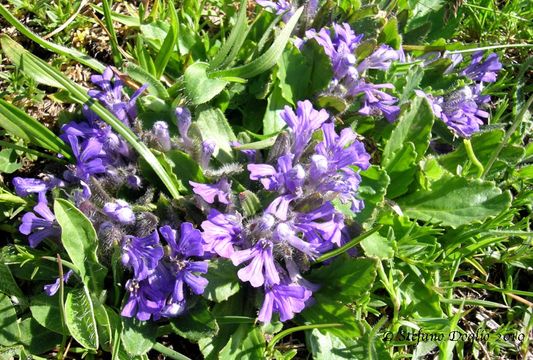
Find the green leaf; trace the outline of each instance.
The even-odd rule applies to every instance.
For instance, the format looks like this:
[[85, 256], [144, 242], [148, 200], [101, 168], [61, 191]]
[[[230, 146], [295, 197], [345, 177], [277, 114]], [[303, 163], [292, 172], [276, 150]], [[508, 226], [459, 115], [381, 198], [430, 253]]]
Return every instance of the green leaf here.
[[463, 178], [445, 175], [431, 185], [431, 191], [420, 189], [396, 201], [406, 215], [412, 218], [454, 227], [475, 222], [480, 222], [491, 216], [495, 216], [510, 206], [511, 194], [507, 191], [503, 192], [491, 182], [476, 180], [470, 180]]
[[71, 203], [63, 199], [56, 199], [54, 205], [54, 212], [58, 222], [61, 227], [61, 234], [62, 242], [72, 262], [76, 267], [81, 278], [84, 284], [98, 295], [103, 288], [103, 283], [107, 269], [100, 264], [97, 257], [97, 252], [98, 242], [96, 232], [90, 220], [79, 210]]
[[210, 100], [220, 93], [226, 86], [229, 83], [225, 80], [209, 78], [207, 74], [207, 71], [209, 64], [201, 62], [196, 62], [187, 68], [185, 71], [183, 80], [186, 94], [193, 104], [197, 105], [202, 104]]
[[[44, 72], [49, 77], [61, 85], [78, 101], [89, 106], [101, 119], [107, 123], [133, 147], [146, 161], [151, 167], [167, 188], [172, 196], [177, 199], [181, 197], [178, 190], [168, 174], [164, 170], [160, 163], [142, 141], [140, 141], [130, 128], [125, 125], [103, 106], [89, 97], [85, 90], [61, 73], [27, 51], [21, 50], [24, 55], [25, 61], [38, 71]], [[6, 36], [0, 36], [0, 42], [3, 44], [9, 44], [9, 46], [19, 46], [13, 40]], [[25, 72], [29, 69], [23, 69]]]
[[67, 295], [65, 303], [65, 321], [70, 333], [78, 343], [80, 343], [85, 349], [97, 350], [99, 346], [99, 342], [96, 322], [93, 304], [90, 297], [89, 291], [86, 286], [82, 289], [77, 289], [70, 291]]
[[12, 303], [8, 296], [0, 292], [0, 346], [8, 346], [13, 345], [17, 343], [21, 337], [22, 333], [17, 322], [17, 315]]
[[387, 189], [387, 197], [393, 199], [407, 192], [409, 186], [414, 180], [417, 169], [416, 164], [416, 159], [418, 155], [415, 150], [415, 145], [411, 142], [406, 142], [404, 146], [392, 154], [385, 168], [391, 181]]
[[198, 130], [202, 140], [210, 140], [215, 142], [217, 146], [213, 155], [218, 160], [222, 163], [230, 162], [233, 160], [232, 149], [230, 145], [230, 142], [238, 140], [224, 115], [220, 109], [204, 106], [197, 108], [195, 126]]
[[264, 358], [265, 346], [265, 339], [259, 327], [255, 327], [250, 324], [241, 324], [233, 334], [227, 344], [220, 352], [220, 359], [247, 359], [252, 360]]
[[33, 318], [27, 318], [19, 323], [21, 335], [19, 342], [32, 354], [39, 354], [44, 353], [54, 348], [60, 344], [62, 339], [62, 336], [43, 327]]
[[[26, 27], [2, 5], [0, 5], [0, 14], [6, 21], [17, 29], [20, 33], [41, 46], [47, 50], [74, 60], [91, 68], [101, 73], [105, 70], [105, 65], [85, 54], [75, 49], [62, 46], [43, 39], [34, 33]], [[2, 48], [4, 48], [4, 44], [2, 42]]]
[[33, 297], [31, 301], [30, 308], [33, 317], [39, 324], [52, 331], [60, 334], [69, 335], [68, 329], [63, 329], [60, 310], [57, 296], [48, 296], [45, 294], [40, 294]]
[[26, 301], [25, 298], [21, 290], [15, 280], [8, 266], [7, 266], [0, 257], [1, 262], [0, 263], [0, 292], [1, 292], [9, 296], [15, 296], [23, 305]]
[[162, 154], [167, 160], [172, 169], [172, 171], [185, 187], [189, 189], [190, 188], [189, 181], [204, 183], [207, 181], [204, 176], [202, 170], [196, 161], [195, 161], [186, 153], [179, 150], [175, 149]]
[[400, 49], [401, 43], [401, 38], [398, 32], [398, 22], [396, 17], [392, 17], [387, 20], [387, 22], [381, 31], [378, 38], [378, 42], [381, 44], [387, 44], [396, 49]]
[[237, 268], [228, 260], [223, 260], [219, 259], [218, 261], [209, 263], [209, 271], [204, 277], [208, 280], [208, 284], [204, 291], [203, 296], [211, 301], [220, 302], [227, 300], [230, 297], [238, 292], [240, 288], [240, 282], [237, 276]]
[[120, 330], [121, 325], [119, 316], [111, 309], [100, 303], [100, 302], [93, 298], [94, 309], [95, 317], [97, 323], [98, 335], [100, 342], [100, 346], [106, 351], [111, 351], [113, 343], [113, 336], [115, 332]]
[[[35, 119], [31, 117], [18, 108], [0, 98], [0, 126], [12, 134], [34, 144], [35, 145], [55, 153], [60, 153], [68, 160], [72, 158], [71, 151], [69, 147], [56, 135], [51, 131]], [[4, 39], [0, 36], [0, 42]]]
[[440, 308], [439, 295], [435, 290], [431, 277], [420, 272], [420, 270], [414, 271], [415, 268], [407, 265], [401, 267], [402, 272], [404, 273], [405, 277], [399, 286], [400, 291], [402, 295], [402, 299], [403, 303], [401, 308], [403, 313], [418, 317], [429, 318], [442, 318], [443, 316], [442, 309]]
[[362, 241], [361, 244], [366, 256], [370, 257], [374, 257], [380, 259], [392, 259], [394, 256], [394, 249], [391, 243], [388, 238], [382, 236], [378, 233], [374, 233]]
[[260, 74], [272, 68], [277, 62], [290, 38], [291, 34], [297, 23], [303, 11], [303, 7], [300, 7], [287, 23], [284, 28], [279, 34], [271, 46], [266, 52], [256, 59], [249, 63], [241, 66], [224, 70], [209, 72], [209, 77], [217, 78], [224, 77], [229, 77], [250, 78]]
[[16, 171], [22, 167], [22, 163], [18, 162], [17, 163], [18, 157], [16, 153], [13, 149], [5, 149], [0, 151], [0, 173], [5, 173], [10, 174]]
[[152, 348], [155, 343], [156, 335], [156, 328], [151, 322], [141, 322], [136, 319], [122, 318], [123, 328], [120, 336], [124, 348], [128, 354], [135, 356], [144, 355]]
[[186, 314], [171, 321], [170, 325], [171, 325], [174, 332], [180, 336], [194, 342], [198, 342], [200, 339], [208, 337], [214, 337], [217, 333], [219, 329], [218, 325], [216, 321], [209, 310], [205, 301], [199, 301], [192, 309], [188, 310]]
[[165, 87], [159, 80], [139, 66], [133, 63], [127, 63], [125, 68], [125, 72], [134, 80], [142, 84], [148, 84], [148, 91], [152, 94], [156, 96], [161, 99], [168, 99], [169, 95]]
[[169, 61], [171, 56], [175, 52], [176, 44], [178, 39], [179, 27], [176, 11], [174, 6], [170, 6], [168, 7], [170, 14], [170, 29], [166, 36], [160, 49], [155, 60], [156, 76], [159, 79], [163, 74]]
[[362, 180], [359, 189], [358, 195], [364, 202], [365, 206], [363, 210], [355, 215], [355, 219], [358, 223], [362, 224], [371, 219], [375, 214], [383, 201], [388, 186], [390, 182], [390, 178], [385, 171], [377, 166], [373, 165], [366, 170], [361, 172], [360, 173]]
[[288, 101], [283, 98], [281, 89], [276, 81], [275, 87], [272, 92], [269, 96], [267, 102], [267, 107], [263, 119], [263, 134], [267, 135], [279, 132], [286, 125], [279, 115], [285, 105], [289, 105]]
[[[359, 258], [355, 259], [345, 255], [343, 255], [334, 260], [332, 263], [314, 270], [309, 273], [308, 278], [311, 281], [322, 285], [318, 293], [325, 294], [335, 294], [335, 300], [348, 303], [355, 301], [369, 291], [374, 281], [377, 272], [376, 261], [372, 259]], [[325, 324], [325, 321], [320, 322]]]
[[236, 22], [227, 40], [220, 49], [215, 57], [209, 64], [209, 70], [213, 70], [220, 67], [223, 67], [231, 63], [237, 54], [246, 38], [248, 31], [248, 27], [246, 14], [247, 6], [247, 0], [241, 0]]

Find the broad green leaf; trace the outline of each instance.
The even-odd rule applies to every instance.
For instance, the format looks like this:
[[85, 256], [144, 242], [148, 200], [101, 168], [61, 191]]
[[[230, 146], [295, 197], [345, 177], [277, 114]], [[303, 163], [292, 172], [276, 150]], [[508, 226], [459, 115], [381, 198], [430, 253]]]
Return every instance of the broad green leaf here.
[[111, 309], [102, 304], [96, 299], [93, 298], [94, 310], [97, 326], [100, 345], [105, 351], [112, 351], [113, 337], [115, 331], [119, 331], [121, 325], [119, 316]]
[[16, 344], [20, 339], [22, 334], [17, 321], [17, 315], [12, 303], [8, 296], [0, 292], [0, 346], [8, 346]]
[[210, 100], [220, 93], [225, 88], [228, 83], [227, 81], [215, 78], [209, 78], [206, 72], [209, 66], [209, 64], [201, 62], [197, 62], [189, 66], [185, 71], [184, 78], [183, 80], [186, 94], [193, 104], [197, 105], [202, 104]]
[[390, 179], [386, 172], [377, 166], [373, 165], [366, 170], [360, 173], [362, 180], [358, 192], [358, 197], [364, 201], [364, 209], [355, 215], [355, 219], [358, 223], [362, 224], [368, 221], [373, 217], [383, 201], [388, 186], [390, 182]]
[[88, 290], [86, 286], [82, 289], [77, 289], [70, 291], [67, 295], [65, 303], [65, 318], [66, 324], [72, 337], [86, 349], [98, 350], [99, 344], [97, 326], [94, 311], [94, 307]]
[[390, 17], [385, 25], [382, 29], [380, 35], [379, 33], [378, 42], [381, 44], [387, 44], [396, 49], [400, 49], [401, 43], [401, 38], [398, 32], [398, 22], [396, 17]]
[[373, 234], [366, 238], [360, 243], [362, 247], [366, 256], [371, 257], [382, 259], [390, 259], [394, 257], [394, 249], [391, 242], [388, 238], [383, 236], [379, 232]]
[[34, 319], [30, 317], [23, 320], [19, 323], [21, 335], [19, 342], [23, 345], [28, 352], [35, 355], [44, 353], [58, 346], [61, 342], [62, 336], [43, 327]]
[[56, 333], [67, 335], [69, 335], [68, 329], [63, 329], [60, 310], [57, 296], [48, 296], [42, 293], [32, 298], [30, 306], [30, 310], [34, 319], [41, 325], [50, 330]]
[[17, 163], [18, 157], [16, 153], [13, 149], [4, 149], [0, 151], [0, 173], [10, 174], [16, 171], [22, 167], [22, 163], [18, 162]]
[[220, 49], [215, 57], [209, 64], [209, 70], [213, 70], [220, 67], [223, 67], [231, 63], [231, 62], [237, 54], [246, 38], [248, 27], [246, 14], [247, 6], [247, 0], [241, 0], [236, 22], [227, 40]]
[[435, 290], [431, 278], [422, 273], [417, 268], [417, 272], [414, 271], [415, 268], [405, 264], [401, 269], [405, 276], [403, 280], [399, 285], [399, 289], [402, 295], [401, 297], [403, 303], [401, 307], [403, 313], [418, 317], [429, 318], [442, 318], [443, 316], [442, 309], [440, 308], [439, 295]]
[[241, 324], [233, 334], [225, 347], [220, 351], [220, 359], [247, 359], [252, 360], [264, 358], [265, 346], [265, 339], [259, 327], [256, 327], [251, 324]]
[[97, 257], [97, 252], [98, 242], [96, 232], [90, 220], [79, 210], [71, 203], [63, 199], [56, 199], [54, 205], [54, 212], [58, 222], [61, 227], [61, 234], [62, 242], [72, 262], [77, 268], [79, 274], [84, 284], [98, 295], [103, 288], [103, 283], [107, 269], [100, 264]]
[[284, 28], [279, 34], [269, 49], [263, 54], [256, 59], [249, 63], [238, 67], [218, 71], [214, 71], [208, 74], [212, 78], [229, 77], [250, 78], [260, 74], [272, 68], [277, 62], [290, 38], [291, 34], [297, 23], [303, 11], [303, 6], [295, 12], [295, 13], [287, 23]]
[[387, 197], [393, 199], [407, 192], [409, 185], [413, 182], [415, 178], [414, 176], [417, 170], [416, 161], [417, 155], [414, 144], [411, 142], [406, 142], [404, 146], [392, 154], [385, 168], [387, 174], [391, 180], [387, 190]]
[[459, 177], [453, 177], [448, 175], [431, 184], [431, 191], [420, 189], [404, 197], [398, 199], [397, 202], [404, 214], [412, 218], [454, 227], [482, 221], [491, 216], [495, 216], [510, 206], [511, 194], [507, 191], [503, 192], [492, 182], [477, 180], [470, 180]]
[[167, 152], [163, 154], [166, 158], [172, 168], [172, 171], [176, 176], [183, 184], [186, 188], [190, 188], [189, 181], [204, 183], [206, 180], [200, 167], [197, 162], [192, 159], [188, 154], [179, 150], [175, 149]]
[[[25, 61], [38, 71], [42, 72], [66, 89], [80, 103], [88, 105], [101, 119], [107, 123], [133, 147], [146, 161], [151, 167], [167, 188], [172, 196], [177, 199], [181, 197], [178, 190], [168, 174], [164, 170], [160, 163], [142, 141], [140, 141], [130, 128], [125, 125], [103, 106], [90, 97], [83, 88], [78, 85], [40, 59], [25, 50], [19, 51], [24, 54]], [[7, 36], [0, 36], [0, 42], [3, 44], [9, 44], [11, 47], [19, 45]], [[27, 72], [28, 69], [21, 69]]]
[[275, 86], [272, 92], [269, 96], [267, 102], [267, 107], [263, 119], [263, 134], [267, 135], [279, 132], [286, 125], [279, 115], [283, 109], [284, 105], [289, 105], [289, 102], [283, 98], [281, 89], [276, 81]]
[[226, 163], [233, 160], [232, 149], [230, 145], [230, 142], [238, 140], [224, 115], [220, 109], [204, 106], [198, 108], [195, 114], [197, 119], [194, 125], [198, 130], [202, 140], [210, 140], [215, 142], [217, 146], [213, 155], [218, 160], [222, 163]]
[[209, 300], [217, 302], [221, 302], [226, 300], [230, 297], [238, 292], [240, 288], [240, 282], [237, 276], [237, 268], [229, 261], [220, 259], [217, 261], [211, 261], [209, 264], [209, 271], [204, 277], [208, 280], [208, 284], [204, 291], [203, 296]]
[[129, 355], [135, 356], [144, 355], [151, 349], [155, 342], [156, 336], [156, 328], [153, 323], [147, 322], [142, 322], [135, 319], [126, 318], [122, 317], [122, 332], [120, 336], [123, 346]]
[[[316, 293], [325, 294], [335, 294], [335, 300], [348, 303], [355, 301], [369, 291], [375, 279], [377, 270], [375, 259], [370, 259], [360, 258], [354, 259], [344, 254], [333, 261], [332, 263], [309, 272], [308, 279], [321, 285], [320, 290]], [[320, 323], [329, 323], [323, 321]]]
[[[0, 125], [10, 133], [44, 149], [49, 150], [53, 152], [62, 154], [67, 160], [72, 158], [71, 151], [69, 147], [56, 135], [51, 131], [35, 119], [31, 117], [18, 108], [0, 98]], [[0, 42], [4, 39], [0, 36]]]
[[34, 33], [25, 26], [2, 5], [0, 5], [0, 15], [9, 23], [17, 29], [20, 33], [41, 46], [47, 50], [74, 60], [91, 68], [96, 71], [101, 72], [105, 71], [105, 65], [85, 54], [75, 49], [62, 46], [43, 39]]
[[219, 329], [218, 324], [209, 310], [205, 301], [200, 300], [193, 308], [187, 311], [187, 313], [174, 319], [170, 323], [174, 332], [180, 336], [194, 342], [197, 342], [203, 338], [216, 336]]
[[26, 302], [25, 298], [21, 290], [13, 277], [9, 267], [5, 264], [3, 259], [0, 258], [0, 274], [0, 292], [1, 292], [9, 296], [14, 296], [22, 303]]
[[148, 84], [148, 91], [159, 98], [164, 99], [168, 99], [169, 95], [165, 87], [159, 80], [139, 66], [133, 63], [127, 63], [125, 70], [128, 75], [134, 80], [142, 84]]
[[402, 109], [402, 113], [396, 121], [397, 125], [386, 144], [383, 153], [383, 165], [386, 169], [390, 163], [396, 158], [392, 155], [404, 147], [407, 142], [411, 142], [415, 145], [415, 150], [418, 155], [416, 161], [420, 160], [425, 153], [428, 147], [434, 115], [427, 100], [422, 97], [416, 97], [406, 108]]

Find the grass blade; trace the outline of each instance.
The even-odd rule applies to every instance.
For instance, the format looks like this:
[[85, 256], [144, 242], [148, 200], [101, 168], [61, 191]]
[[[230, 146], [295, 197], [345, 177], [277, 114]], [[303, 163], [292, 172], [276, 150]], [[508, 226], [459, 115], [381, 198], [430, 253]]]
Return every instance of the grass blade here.
[[22, 34], [31, 40], [35, 42], [44, 48], [50, 51], [74, 60], [83, 64], [98, 72], [103, 72], [105, 69], [105, 65], [93, 58], [75, 49], [62, 46], [43, 39], [34, 33], [25, 26], [7, 10], [4, 6], [0, 5], [0, 14], [9, 24], [13, 26]]
[[116, 67], [121, 67], [123, 60], [119, 49], [118, 42], [115, 30], [113, 24], [113, 19], [111, 13], [111, 7], [110, 0], [102, 0], [103, 9], [104, 13], [104, 19], [110, 38], [110, 42], [112, 53], [113, 61]]
[[173, 6], [170, 6], [169, 9], [171, 20], [171, 24], [169, 32], [167, 34], [155, 60], [156, 78], [160, 79], [164, 72], [169, 61], [171, 57], [174, 52], [175, 46], [178, 39], [179, 33], [179, 27], [177, 15], [175, 10]]
[[228, 77], [250, 78], [260, 74], [268, 70], [275, 65], [283, 52], [294, 28], [303, 11], [303, 7], [301, 6], [291, 18], [272, 45], [266, 52], [256, 59], [249, 63], [241, 66], [224, 70], [209, 72], [209, 76], [213, 78]]

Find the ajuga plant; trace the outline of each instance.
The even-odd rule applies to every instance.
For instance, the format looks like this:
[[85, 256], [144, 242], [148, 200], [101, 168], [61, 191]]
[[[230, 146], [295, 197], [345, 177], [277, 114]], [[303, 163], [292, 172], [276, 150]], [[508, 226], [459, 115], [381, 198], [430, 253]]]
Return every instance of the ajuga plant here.
[[[3, 34], [0, 40], [5, 55], [22, 71], [39, 82], [62, 89], [54, 98], [73, 105], [50, 130], [6, 100], [0, 101], [0, 124], [15, 143], [1, 141], [15, 150], [55, 163], [35, 171], [10, 174], [0, 195], [5, 206], [2, 229], [10, 232], [2, 251], [0, 291], [0, 351], [20, 357], [43, 356], [127, 359], [163, 356], [175, 359], [206, 357], [210, 359], [379, 358], [436, 352], [449, 355], [503, 347], [486, 339], [512, 333], [517, 353], [523, 354], [527, 335], [510, 326], [505, 334], [492, 328], [483, 307], [509, 308], [508, 303], [487, 293], [491, 289], [511, 293], [527, 330], [528, 291], [515, 292], [497, 287], [500, 259], [507, 257], [515, 264], [525, 264], [529, 221], [523, 214], [530, 206], [522, 192], [531, 182], [527, 172], [514, 169], [528, 159], [522, 122], [528, 105], [521, 99], [510, 129], [497, 100], [507, 85], [498, 80], [501, 71], [510, 76], [495, 52], [455, 45], [402, 44], [402, 34], [411, 39], [424, 17], [405, 4], [362, 7], [350, 3], [258, 1], [247, 8], [244, 0], [236, 11], [227, 3], [220, 10], [234, 14], [233, 21], [213, 20], [202, 4], [164, 2], [141, 4], [135, 16], [113, 13], [108, 0], [93, 8], [105, 19], [115, 66], [108, 66], [75, 50], [69, 51], [32, 33], [2, 6], [0, 16], [40, 45], [94, 69], [89, 89], [83, 88]], [[136, 39], [115, 33], [113, 20], [128, 26]], [[472, 328], [471, 310], [480, 323]], [[468, 296], [455, 289], [465, 284]], [[391, 5], [404, 15], [392, 16]], [[517, 271], [511, 281], [522, 284]]]

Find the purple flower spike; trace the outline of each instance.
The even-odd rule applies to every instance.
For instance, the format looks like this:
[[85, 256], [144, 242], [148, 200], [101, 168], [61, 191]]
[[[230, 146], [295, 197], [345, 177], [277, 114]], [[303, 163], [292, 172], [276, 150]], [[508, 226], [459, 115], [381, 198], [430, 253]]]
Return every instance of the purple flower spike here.
[[244, 282], [249, 281], [253, 287], [260, 287], [266, 282], [272, 284], [277, 284], [281, 281], [277, 269], [276, 268], [272, 252], [273, 245], [271, 241], [264, 239], [262, 239], [255, 244], [253, 248], [248, 249], [235, 252], [231, 257], [233, 264], [237, 266], [244, 262], [251, 260], [250, 264], [238, 271], [238, 277]]
[[492, 53], [488, 56], [484, 62], [482, 62], [483, 55], [484, 51], [478, 51], [472, 55], [472, 61], [470, 65], [463, 70], [460, 74], [469, 78], [475, 81], [488, 82], [495, 82], [497, 78], [497, 73], [502, 69], [502, 65], [499, 61], [498, 54]]
[[296, 114], [289, 106], [285, 106], [284, 111], [281, 112], [280, 117], [286, 122], [290, 129], [292, 134], [292, 151], [297, 161], [308, 144], [312, 135], [325, 121], [329, 119], [329, 115], [326, 110], [323, 109], [319, 111], [315, 110], [311, 102], [307, 100], [303, 101], [298, 101], [297, 104]]
[[205, 184], [188, 181], [193, 188], [193, 192], [201, 197], [205, 201], [210, 204], [212, 204], [215, 202], [215, 198], [217, 198], [219, 202], [227, 205], [231, 203], [231, 186], [227, 179], [223, 178], [220, 181], [214, 184]]
[[186, 147], [192, 147], [193, 145], [192, 140], [188, 137], [188, 132], [192, 122], [191, 112], [187, 108], [181, 107], [177, 107], [175, 111], [176, 116], [177, 120], [177, 124], [180, 135]]
[[40, 242], [47, 238], [58, 238], [61, 233], [59, 226], [55, 222], [56, 219], [49, 207], [44, 193], [39, 193], [39, 202], [33, 209], [36, 213], [29, 212], [24, 215], [22, 219], [22, 223], [19, 228], [20, 232], [25, 235], [29, 235], [28, 239], [29, 241], [30, 247], [34, 248], [38, 246]]
[[147, 278], [157, 266], [164, 253], [163, 249], [159, 241], [159, 236], [156, 230], [153, 233], [143, 238], [132, 236], [125, 236], [122, 242], [122, 248], [123, 252], [122, 257], [122, 262], [124, 266], [129, 267], [133, 269], [134, 275], [137, 280], [143, 280]]
[[[54, 283], [50, 284], [44, 286], [44, 291], [48, 296], [52, 296], [56, 294], [59, 289], [60, 285], [60, 277], [58, 277]], [[69, 279], [73, 272], [74, 271], [70, 270], [64, 274], [63, 277], [63, 283], [67, 283]]]
[[171, 148], [171, 141], [169, 132], [168, 128], [168, 124], [164, 121], [158, 121], [154, 123], [152, 131], [156, 138], [158, 143], [160, 146], [162, 151], [165, 152], [169, 151]]
[[269, 323], [272, 317], [273, 312], [276, 312], [280, 314], [280, 321], [286, 321], [292, 319], [296, 314], [301, 312], [305, 307], [305, 302], [311, 297], [311, 292], [303, 286], [292, 284], [284, 285], [280, 284], [278, 285], [269, 285], [265, 286], [265, 297], [264, 302], [258, 316], [258, 320], [264, 323]]
[[174, 284], [171, 298], [173, 303], [180, 303], [185, 300], [184, 289], [186, 283], [193, 293], [198, 295], [202, 294], [208, 282], [205, 278], [199, 277], [196, 273], [206, 274], [208, 270], [208, 265], [206, 261], [193, 261], [187, 258], [194, 256], [197, 257], [203, 256], [202, 235], [200, 231], [193, 228], [192, 223], [182, 223], [180, 230], [180, 238], [177, 242], [177, 232], [167, 225], [160, 228], [160, 232], [169, 245], [171, 250], [170, 256], [170, 270], [174, 278]]
[[206, 221], [202, 222], [201, 226], [203, 230], [203, 234], [204, 248], [206, 252], [215, 253], [224, 258], [230, 258], [234, 252], [233, 245], [239, 241], [242, 230], [242, 218], [239, 213], [231, 214], [224, 214], [212, 208]]
[[129, 204], [125, 201], [120, 199], [113, 203], [106, 203], [103, 208], [103, 212], [109, 217], [113, 220], [119, 223], [126, 225], [132, 225], [135, 221], [135, 215]]

